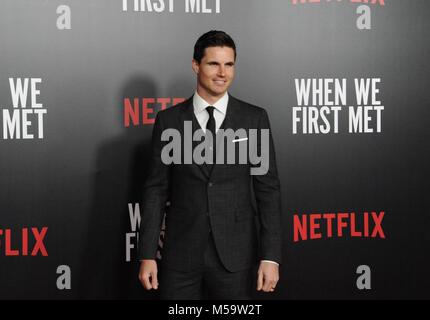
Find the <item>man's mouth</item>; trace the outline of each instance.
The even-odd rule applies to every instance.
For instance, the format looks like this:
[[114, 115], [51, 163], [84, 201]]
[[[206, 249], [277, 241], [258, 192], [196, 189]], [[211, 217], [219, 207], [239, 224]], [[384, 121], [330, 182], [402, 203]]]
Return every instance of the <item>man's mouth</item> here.
[[223, 85], [227, 82], [224, 80], [214, 80], [215, 83], [219, 85]]

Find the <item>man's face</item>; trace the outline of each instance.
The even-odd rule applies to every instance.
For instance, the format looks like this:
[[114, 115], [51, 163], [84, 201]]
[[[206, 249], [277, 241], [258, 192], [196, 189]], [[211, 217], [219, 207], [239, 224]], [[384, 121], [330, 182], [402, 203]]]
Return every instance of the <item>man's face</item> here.
[[205, 49], [205, 53], [200, 63], [193, 59], [192, 66], [194, 71], [197, 75], [197, 85], [199, 94], [204, 94], [203, 98], [209, 98], [207, 97], [217, 98], [221, 97], [227, 90], [231, 84], [234, 78], [235, 69], [234, 52], [232, 48], [223, 46], [225, 47], [209, 47]]

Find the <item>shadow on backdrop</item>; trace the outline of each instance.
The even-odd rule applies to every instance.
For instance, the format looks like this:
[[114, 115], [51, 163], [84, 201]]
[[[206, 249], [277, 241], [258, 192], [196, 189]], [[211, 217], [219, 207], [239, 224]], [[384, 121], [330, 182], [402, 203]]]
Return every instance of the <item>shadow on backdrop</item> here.
[[138, 262], [136, 261], [137, 245], [136, 237], [132, 237], [131, 243], [135, 246], [131, 249], [130, 261], [126, 261], [126, 233], [132, 232], [128, 208], [128, 203], [140, 203], [141, 199], [143, 183], [147, 174], [150, 154], [150, 142], [152, 131], [152, 125], [142, 125], [125, 127], [123, 120], [124, 98], [130, 98], [157, 97], [157, 87], [153, 79], [140, 75], [135, 75], [126, 82], [119, 94], [117, 102], [119, 125], [123, 130], [121, 134], [106, 141], [98, 148], [93, 172], [92, 183], [93, 192], [90, 208], [88, 215], [89, 220], [85, 253], [86, 257], [81, 261], [79, 290], [79, 297], [86, 299], [150, 299], [157, 296], [153, 292], [149, 293], [142, 288], [138, 280]]

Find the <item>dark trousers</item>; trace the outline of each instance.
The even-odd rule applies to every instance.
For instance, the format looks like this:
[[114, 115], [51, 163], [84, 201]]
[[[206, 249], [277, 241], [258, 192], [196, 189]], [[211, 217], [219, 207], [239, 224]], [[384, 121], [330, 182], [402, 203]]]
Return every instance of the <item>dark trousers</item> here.
[[230, 272], [224, 268], [217, 253], [212, 235], [210, 232], [202, 261], [201, 267], [189, 272], [185, 272], [169, 269], [169, 266], [162, 263], [159, 282], [160, 286], [160, 295], [161, 299], [170, 300], [191, 300], [208, 299], [247, 300], [251, 299], [251, 293], [256, 283], [257, 274], [253, 272], [255, 268], [251, 268], [237, 272]]

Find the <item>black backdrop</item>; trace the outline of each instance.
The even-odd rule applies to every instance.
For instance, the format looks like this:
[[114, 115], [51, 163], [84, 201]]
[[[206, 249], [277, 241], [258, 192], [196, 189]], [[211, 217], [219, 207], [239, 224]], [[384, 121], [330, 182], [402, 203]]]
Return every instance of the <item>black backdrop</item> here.
[[[235, 40], [238, 48], [237, 75], [230, 91], [234, 96], [265, 108], [271, 120], [277, 155], [283, 198], [284, 259], [278, 290], [273, 295], [256, 297], [279, 299], [326, 299], [429, 298], [429, 253], [428, 168], [429, 72], [430, 4], [423, 0], [350, 1], [222, 0], [205, 1], [207, 12], [201, 7], [186, 6], [187, 1], [176, 0], [170, 13], [169, 1], [148, 1], [155, 6], [134, 7], [134, 0], [57, 1], [3, 0], [0, 9], [0, 299], [127, 298], [154, 299], [158, 294], [144, 292], [137, 280], [136, 237], [129, 213], [142, 203], [141, 190], [147, 171], [148, 150], [154, 116], [157, 111], [191, 95], [196, 85], [191, 65], [193, 45], [199, 35], [211, 29], [226, 30]], [[318, 112], [333, 101], [336, 78], [346, 83], [345, 103], [340, 105], [336, 133], [334, 110], [314, 122], [328, 133], [310, 133], [303, 129], [303, 110]], [[307, 105], [301, 105], [296, 84], [307, 84], [307, 79], [329, 79], [324, 90], [330, 101], [312, 101], [312, 90]], [[374, 132], [349, 132], [351, 117], [366, 106], [371, 119], [363, 122]], [[356, 102], [355, 78], [375, 85], [367, 102]], [[307, 240], [293, 241], [305, 218], [307, 222]], [[355, 214], [355, 229], [363, 232], [361, 237], [351, 235], [351, 213]], [[331, 238], [327, 229], [326, 213], [334, 213]], [[365, 216], [369, 217], [369, 237], [364, 236]], [[380, 227], [373, 238], [374, 216], [378, 217]], [[313, 225], [316, 239], [311, 239], [311, 218]], [[357, 280], [368, 285], [367, 289], [360, 289]], [[368, 266], [364, 275], [356, 268]], [[337, 229], [345, 222], [341, 237]], [[16, 94], [22, 84], [21, 100]], [[162, 2], [165, 11], [156, 12]], [[58, 266], [67, 266], [65, 275]]]

